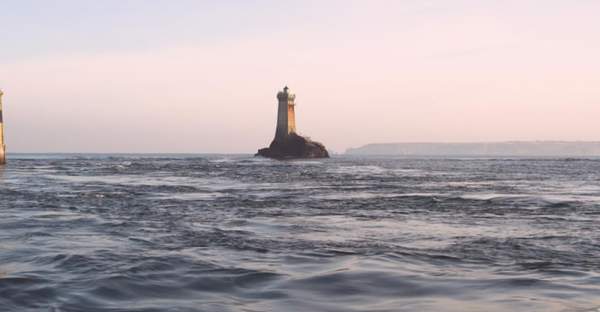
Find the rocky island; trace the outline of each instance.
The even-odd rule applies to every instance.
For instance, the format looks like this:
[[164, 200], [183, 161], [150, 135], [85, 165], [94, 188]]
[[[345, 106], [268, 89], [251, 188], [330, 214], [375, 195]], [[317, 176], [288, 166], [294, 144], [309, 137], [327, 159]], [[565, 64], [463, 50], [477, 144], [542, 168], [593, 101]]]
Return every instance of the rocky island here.
[[269, 147], [260, 149], [256, 155], [276, 159], [292, 159], [315, 158], [329, 158], [329, 154], [323, 144], [313, 141], [309, 138], [301, 136], [296, 133], [295, 112], [295, 95], [290, 92], [287, 86], [277, 94], [278, 102], [278, 117], [275, 137]]

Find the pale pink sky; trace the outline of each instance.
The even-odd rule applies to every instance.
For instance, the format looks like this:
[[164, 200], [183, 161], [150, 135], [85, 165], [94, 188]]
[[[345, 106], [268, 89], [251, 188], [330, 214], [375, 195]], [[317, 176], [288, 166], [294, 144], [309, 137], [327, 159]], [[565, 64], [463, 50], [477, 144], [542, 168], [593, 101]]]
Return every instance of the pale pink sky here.
[[275, 133], [276, 92], [286, 84], [297, 94], [297, 129], [340, 153], [347, 148], [373, 142], [548, 140], [600, 140], [600, 1], [294, 1], [222, 2], [227, 4], [193, 1], [129, 1], [126, 8], [118, 1], [105, 1], [101, 8], [84, 11], [71, 7], [94, 2], [58, 1], [73, 11], [57, 9], [37, 16], [29, 11], [34, 9], [15, 0], [0, 15], [3, 24], [0, 57], [0, 86], [4, 91], [4, 115], [8, 149], [13, 152], [234, 152], [251, 153], [269, 143]]

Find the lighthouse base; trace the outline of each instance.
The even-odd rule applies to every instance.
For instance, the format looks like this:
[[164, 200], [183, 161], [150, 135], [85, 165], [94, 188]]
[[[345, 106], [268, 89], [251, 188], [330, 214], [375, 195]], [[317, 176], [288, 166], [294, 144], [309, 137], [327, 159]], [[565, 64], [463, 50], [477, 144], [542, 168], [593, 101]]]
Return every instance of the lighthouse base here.
[[329, 154], [324, 145], [318, 142], [315, 142], [305, 137], [300, 136], [294, 133], [290, 133], [286, 138], [278, 140], [274, 140], [268, 148], [260, 149], [256, 155], [259, 156], [276, 159], [298, 159], [321, 158], [329, 158]]

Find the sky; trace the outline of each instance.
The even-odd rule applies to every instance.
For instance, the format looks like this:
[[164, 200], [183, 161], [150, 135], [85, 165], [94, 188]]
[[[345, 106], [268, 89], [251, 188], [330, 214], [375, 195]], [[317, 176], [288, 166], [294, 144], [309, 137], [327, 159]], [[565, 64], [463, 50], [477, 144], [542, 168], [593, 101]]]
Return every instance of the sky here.
[[304, 1], [98, 0], [0, 0], [0, 87], [3, 91], [6, 144], [9, 152], [77, 152], [250, 153], [269, 144], [274, 136], [277, 106], [276, 93], [287, 84], [296, 95], [297, 131], [325, 144], [333, 153], [368, 143], [397, 142], [469, 142], [523, 140], [600, 140], [600, 0], [487, 0]]

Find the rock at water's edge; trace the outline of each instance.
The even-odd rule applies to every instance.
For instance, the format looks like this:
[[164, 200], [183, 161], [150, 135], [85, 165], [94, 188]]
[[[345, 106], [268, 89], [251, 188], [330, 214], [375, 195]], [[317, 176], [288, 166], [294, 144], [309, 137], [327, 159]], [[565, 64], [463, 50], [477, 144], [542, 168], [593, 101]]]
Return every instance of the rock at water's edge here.
[[260, 156], [277, 159], [320, 158], [329, 158], [329, 154], [324, 145], [293, 133], [292, 133], [282, 140], [274, 140], [268, 148], [264, 148], [259, 150], [256, 156]]

